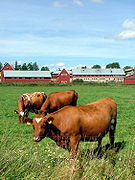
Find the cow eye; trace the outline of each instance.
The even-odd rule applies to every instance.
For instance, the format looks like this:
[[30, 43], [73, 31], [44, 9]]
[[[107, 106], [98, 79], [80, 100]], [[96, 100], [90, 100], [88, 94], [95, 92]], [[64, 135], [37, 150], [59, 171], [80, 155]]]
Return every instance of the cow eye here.
[[47, 126], [45, 124], [41, 126], [41, 128], [45, 128]]

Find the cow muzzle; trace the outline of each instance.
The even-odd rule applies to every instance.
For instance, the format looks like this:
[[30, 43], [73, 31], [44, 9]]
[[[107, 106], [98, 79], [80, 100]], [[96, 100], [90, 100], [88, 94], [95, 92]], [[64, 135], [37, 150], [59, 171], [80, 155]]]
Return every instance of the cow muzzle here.
[[41, 140], [40, 137], [35, 137], [34, 135], [33, 139], [34, 141], [39, 142]]

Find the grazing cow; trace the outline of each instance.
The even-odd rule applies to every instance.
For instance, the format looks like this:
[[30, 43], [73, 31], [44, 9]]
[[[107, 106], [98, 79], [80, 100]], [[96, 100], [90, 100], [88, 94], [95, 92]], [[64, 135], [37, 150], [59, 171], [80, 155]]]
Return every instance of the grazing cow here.
[[76, 105], [78, 96], [77, 92], [73, 90], [69, 90], [69, 91], [60, 92], [50, 93], [47, 97], [46, 101], [43, 104], [41, 108], [38, 112], [40, 114], [44, 114], [46, 115], [47, 113], [51, 113], [58, 110], [59, 109], [67, 105], [77, 106]]
[[23, 94], [20, 98], [18, 102], [18, 111], [16, 110], [13, 111], [16, 113], [18, 113], [19, 117], [20, 124], [21, 123], [25, 122], [24, 121], [24, 117], [26, 116], [27, 118], [28, 116], [29, 111], [34, 112], [36, 113], [38, 109], [39, 110], [40, 109], [42, 105], [45, 101], [47, 97], [47, 95], [43, 92], [36, 92], [32, 93], [29, 93]]
[[108, 97], [105, 98], [85, 105], [84, 105], [73, 107], [75, 106], [66, 106], [59, 110], [46, 116], [41, 115], [37, 114], [34, 118], [35, 119], [27, 119], [27, 121], [31, 122], [33, 126], [34, 130], [34, 135], [33, 140], [37, 142], [39, 142], [42, 138], [47, 137], [48, 137], [54, 140], [58, 146], [60, 146], [64, 148], [69, 148], [69, 144], [70, 145], [70, 149], [69, 149], [72, 157], [74, 157], [77, 153], [77, 151], [80, 140], [85, 141], [98, 141], [98, 149], [100, 149], [102, 139], [109, 130], [110, 140], [111, 146], [115, 145], [114, 144], [114, 136], [116, 124], [117, 114], [117, 106], [115, 102], [112, 98]]

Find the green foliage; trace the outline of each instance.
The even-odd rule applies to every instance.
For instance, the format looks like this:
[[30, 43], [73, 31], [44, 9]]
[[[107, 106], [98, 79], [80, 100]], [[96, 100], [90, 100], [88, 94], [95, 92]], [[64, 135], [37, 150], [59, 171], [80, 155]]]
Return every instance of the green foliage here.
[[107, 65], [106, 64], [106, 68], [120, 68], [120, 66], [118, 62], [115, 62], [111, 63]]
[[36, 62], [34, 62], [33, 65], [33, 69], [34, 71], [38, 71], [39, 70], [38, 66]]
[[124, 70], [132, 68], [131, 66], [126, 66], [125, 65]]
[[87, 69], [87, 66], [82, 66], [81, 69]]
[[30, 63], [28, 63], [27, 67], [29, 71], [33, 71], [33, 66], [31, 61]]
[[71, 82], [74, 84], [79, 84], [85, 82], [81, 79], [76, 79]]
[[91, 68], [94, 69], [101, 69], [101, 66], [99, 65], [95, 65]]
[[41, 69], [41, 71], [49, 71], [49, 69], [46, 65], [44, 68], [44, 65]]
[[0, 72], [2, 68], [3, 67], [1, 61], [0, 63]]
[[22, 70], [22, 69], [21, 65], [20, 64], [19, 66], [17, 61], [15, 61], [15, 65], [14, 69], [17, 70]]
[[24, 71], [28, 70], [27, 65], [25, 62], [22, 66], [22, 70], [24, 70]]
[[[85, 179], [87, 180], [92, 179], [108, 179], [112, 180], [119, 179], [135, 179], [135, 138], [134, 136], [135, 128], [134, 124], [135, 120], [135, 114], [134, 110], [135, 104], [135, 95], [133, 86], [114, 86], [77, 85], [61, 86], [53, 85], [51, 86], [48, 84], [47, 88], [39, 83], [34, 86], [30, 86], [26, 83], [24, 83], [20, 86], [0, 86], [0, 92], [1, 96], [0, 101], [0, 173], [0, 179], [66, 179], [76, 180]], [[109, 138], [107, 134], [103, 139], [102, 146], [102, 150], [98, 158], [96, 154], [97, 142], [80, 142], [77, 157], [75, 160], [69, 159], [69, 153], [68, 151], [57, 146], [55, 142], [48, 138], [44, 138], [41, 142], [37, 143], [32, 140], [34, 133], [33, 127], [26, 124], [19, 124], [18, 115], [13, 113], [16, 108], [17, 110], [17, 104], [20, 97], [23, 93], [44, 91], [47, 95], [52, 92], [69, 90], [74, 88], [78, 93], [78, 100], [77, 105], [80, 105], [89, 103], [108, 96], [112, 97], [117, 102], [118, 112], [118, 117], [115, 138], [115, 148], [111, 150], [108, 144], [109, 142]], [[31, 119], [35, 114], [30, 113]], [[26, 87], [22, 85], [27, 84]]]
[[16, 61], [15, 60], [15, 65], [14, 69], [16, 70], [20, 70], [27, 71], [27, 70], [32, 71], [38, 71], [39, 70], [38, 66], [36, 62], [32, 63], [33, 62], [28, 63], [28, 65], [25, 63], [24, 62], [22, 66], [17, 64], [19, 63]]

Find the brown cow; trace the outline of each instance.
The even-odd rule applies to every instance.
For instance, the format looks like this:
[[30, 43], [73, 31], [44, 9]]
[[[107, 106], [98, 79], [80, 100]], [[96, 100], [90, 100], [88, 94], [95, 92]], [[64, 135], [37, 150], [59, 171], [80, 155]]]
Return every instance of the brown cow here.
[[58, 110], [59, 109], [67, 105], [69, 105], [76, 106], [78, 95], [76, 91], [74, 90], [70, 90], [68, 91], [60, 92], [50, 93], [47, 97], [46, 101], [43, 104], [41, 108], [38, 112], [40, 114], [42, 113], [46, 115], [47, 113], [51, 113]]
[[115, 102], [112, 98], [108, 97], [105, 98], [85, 105], [83, 105], [74, 107], [72, 106], [66, 106], [59, 110], [46, 116], [40, 115], [39, 114], [35, 116], [33, 120], [31, 119], [26, 119], [29, 121], [31, 120], [34, 130], [34, 135], [33, 140], [39, 142], [42, 138], [47, 137], [51, 138], [52, 139], [56, 142], [56, 144], [64, 148], [68, 148], [70, 144], [70, 152], [73, 157], [76, 155], [78, 147], [80, 140], [87, 141], [98, 141], [98, 149], [100, 148], [102, 139], [109, 130], [110, 140], [110, 142], [113, 147], [114, 143], [114, 136], [116, 124], [117, 114], [117, 106]]
[[47, 97], [47, 95], [43, 92], [36, 92], [32, 93], [29, 93], [23, 94], [20, 98], [18, 102], [18, 111], [16, 110], [14, 110], [17, 114], [18, 112], [19, 118], [20, 123], [23, 123], [24, 122], [24, 118], [25, 116], [28, 117], [28, 115], [29, 111], [34, 112], [36, 113], [38, 109], [39, 110], [45, 101]]

